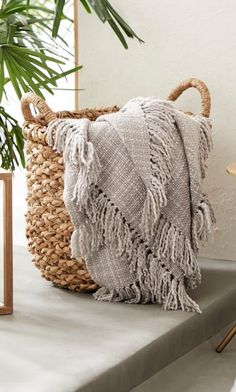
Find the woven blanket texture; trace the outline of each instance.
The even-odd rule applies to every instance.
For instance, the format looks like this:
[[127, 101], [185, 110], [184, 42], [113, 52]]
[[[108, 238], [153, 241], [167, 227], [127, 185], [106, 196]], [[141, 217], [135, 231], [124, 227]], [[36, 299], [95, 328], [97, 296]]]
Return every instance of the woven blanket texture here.
[[122, 301], [129, 303], [161, 303], [164, 310], [181, 310], [201, 312], [199, 306], [190, 296], [189, 291], [197, 287], [201, 280], [201, 275], [196, 256], [201, 242], [205, 242], [215, 220], [213, 211], [207, 197], [202, 188], [202, 181], [205, 175], [207, 157], [212, 146], [210, 120], [200, 116], [189, 116], [177, 110], [173, 103], [152, 97], [146, 98], [139, 97], [128, 102], [119, 112], [101, 116], [94, 122], [84, 119], [57, 119], [48, 124], [48, 143], [59, 153], [63, 153], [65, 165], [64, 201], [74, 227], [74, 231], [71, 240], [72, 255], [76, 258], [84, 257], [87, 267], [93, 279], [101, 287], [94, 295], [97, 300]]

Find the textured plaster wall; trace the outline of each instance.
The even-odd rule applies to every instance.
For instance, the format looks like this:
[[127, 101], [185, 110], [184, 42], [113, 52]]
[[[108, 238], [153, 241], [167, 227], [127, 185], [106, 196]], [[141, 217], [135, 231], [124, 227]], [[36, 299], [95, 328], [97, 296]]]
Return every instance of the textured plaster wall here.
[[[236, 12], [235, 0], [216, 1], [212, 0], [166, 0], [161, 2], [154, 0], [113, 0], [112, 2], [145, 41], [145, 45], [140, 45], [136, 42], [130, 42], [129, 52], [123, 49], [109, 28], [98, 22], [95, 16], [90, 16], [81, 10], [79, 15], [80, 35], [80, 63], [84, 65], [80, 79], [80, 87], [86, 90], [80, 92], [80, 106], [95, 106], [125, 103], [129, 98], [139, 95], [157, 95], [164, 98], [180, 80], [193, 76], [203, 79], [209, 86], [212, 96], [212, 111], [214, 151], [210, 158], [208, 175], [205, 185], [215, 209], [217, 220], [217, 228], [214, 238], [202, 252], [205, 256], [236, 260], [236, 178], [226, 174], [225, 169], [227, 163], [236, 160], [236, 40], [235, 16]], [[199, 110], [199, 97], [195, 91], [188, 91], [178, 102], [179, 107], [195, 111]]]

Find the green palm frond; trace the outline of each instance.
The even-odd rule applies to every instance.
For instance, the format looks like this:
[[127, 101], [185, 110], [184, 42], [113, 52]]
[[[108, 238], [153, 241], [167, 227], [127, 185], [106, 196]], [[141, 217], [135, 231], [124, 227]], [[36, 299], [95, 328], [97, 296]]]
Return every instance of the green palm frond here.
[[[134, 31], [127, 23], [116, 11], [108, 0], [80, 0], [81, 3], [86, 11], [91, 14], [91, 8], [95, 12], [99, 19], [104, 23], [108, 23], [126, 50], [129, 47], [126, 41], [125, 36], [129, 38], [136, 38], [141, 44], [143, 41]], [[55, 0], [55, 7], [54, 22], [52, 32], [52, 37], [57, 37], [61, 21], [65, 16], [63, 12], [65, 5], [65, 0]], [[73, 0], [78, 2], [79, 0]]]
[[[80, 66], [69, 68], [66, 65], [69, 59], [73, 59], [68, 49], [66, 41], [62, 37], [58, 36], [56, 40], [52, 38], [52, 28], [54, 11], [45, 6], [42, 0], [5, 0], [1, 2], [0, 11], [0, 103], [2, 100], [3, 96], [7, 96], [7, 86], [11, 84], [19, 100], [24, 92], [32, 91], [43, 98], [45, 90], [53, 95], [53, 90], [57, 85], [58, 80], [82, 68]], [[0, 166], [14, 170], [17, 165], [24, 165], [24, 151], [23, 153], [24, 139], [21, 130], [16, 120], [0, 106]]]
[[17, 121], [8, 113], [5, 110], [1, 105], [0, 107], [0, 167], [3, 167], [5, 169], [9, 169], [13, 171], [15, 167], [20, 165], [25, 168], [24, 147], [24, 138], [22, 134], [22, 131]]
[[[68, 59], [57, 56], [58, 48], [51, 36], [47, 43], [40, 37], [45, 35], [45, 25], [53, 20], [52, 16], [53, 11], [42, 5], [37, 1], [31, 2], [29, 1], [11, 0], [4, 3], [6, 5], [0, 9], [0, 93], [0, 101], [5, 91], [6, 77], [9, 78], [12, 85], [18, 97], [21, 98], [22, 94], [30, 90], [43, 97], [43, 90], [47, 90], [49, 93], [53, 94], [52, 86], [56, 87], [56, 81], [73, 72], [77, 71], [82, 67], [74, 67], [64, 72], [63, 67]], [[42, 34], [38, 34], [39, 30], [43, 30]]]
[[[60, 79], [73, 72], [80, 69], [80, 66], [76, 67], [64, 72], [58, 72], [48, 64], [50, 63], [63, 64], [65, 63], [56, 57], [47, 55], [40, 51], [39, 52], [23, 47], [12, 45], [0, 45], [0, 73], [3, 79], [6, 72], [7, 71], [9, 78], [16, 93], [19, 99], [21, 98], [22, 94], [30, 90], [43, 97], [42, 89], [46, 89], [49, 93], [53, 94], [53, 91], [50, 86], [56, 86], [56, 80]], [[0, 100], [3, 94], [5, 85], [5, 80], [4, 78], [0, 84]]]

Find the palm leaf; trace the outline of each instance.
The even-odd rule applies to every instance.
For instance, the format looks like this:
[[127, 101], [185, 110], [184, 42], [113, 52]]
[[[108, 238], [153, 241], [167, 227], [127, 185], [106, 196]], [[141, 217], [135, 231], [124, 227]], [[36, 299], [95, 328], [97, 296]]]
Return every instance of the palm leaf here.
[[[67, 43], [61, 35], [57, 35], [57, 40], [52, 38], [53, 10], [48, 9], [41, 0], [2, 0], [0, 7], [0, 103], [3, 96], [7, 96], [5, 88], [6, 84], [11, 84], [18, 98], [21, 98], [22, 94], [27, 91], [32, 91], [43, 97], [45, 89], [53, 95], [53, 87], [57, 87], [57, 81], [73, 72], [78, 71], [81, 66], [64, 70], [70, 54]], [[0, 106], [0, 166], [9, 169], [14, 170], [17, 165], [25, 166], [24, 155], [24, 140], [21, 129], [15, 119]]]
[[[44, 95], [40, 91], [39, 86], [46, 89], [53, 94], [53, 92], [48, 85], [52, 85], [56, 86], [55, 81], [65, 76], [62, 72], [58, 72], [50, 66], [49, 67], [48, 62], [59, 64], [65, 64], [62, 61], [54, 57], [45, 55], [44, 53], [32, 51], [33, 50], [27, 48], [14, 46], [15, 45], [6, 45], [1, 47], [1, 68], [6, 68], [10, 79], [18, 98], [21, 98], [22, 92], [26, 92], [24, 80], [29, 85], [31, 90], [42, 96]], [[74, 72], [73, 67], [71, 72]]]
[[[108, 0], [80, 0], [81, 3], [86, 11], [91, 14], [91, 8], [92, 8], [100, 20], [104, 23], [108, 23], [126, 50], [128, 47], [124, 34], [129, 38], [134, 38], [138, 39], [141, 44], [143, 41], [134, 31], [127, 23], [116, 11], [112, 6]], [[61, 21], [65, 17], [63, 13], [64, 8], [65, 4], [65, 0], [56, 0], [55, 3], [54, 24], [53, 22], [52, 36], [57, 37]], [[79, 0], [73, 0], [78, 2]]]
[[55, 13], [55, 17], [52, 30], [52, 37], [56, 37], [57, 36], [60, 24], [63, 17], [64, 16], [63, 11], [65, 4], [65, 0], [56, 0]]
[[107, 8], [111, 14], [115, 19], [125, 33], [129, 38], [134, 38], [134, 37], [139, 40], [140, 43], [144, 43], [144, 41], [139, 37], [137, 35], [129, 26], [125, 21], [115, 10], [107, 0], [103, 0], [106, 2], [107, 6]]
[[21, 128], [16, 120], [0, 106], [0, 166], [6, 169], [14, 170], [17, 165], [18, 167], [20, 163], [22, 167], [25, 167], [24, 148], [24, 139]]

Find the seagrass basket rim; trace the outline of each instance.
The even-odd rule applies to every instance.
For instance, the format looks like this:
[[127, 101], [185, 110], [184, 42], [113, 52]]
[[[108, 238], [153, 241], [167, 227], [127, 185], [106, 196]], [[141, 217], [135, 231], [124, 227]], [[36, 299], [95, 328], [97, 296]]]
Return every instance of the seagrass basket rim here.
[[[75, 110], [69, 111], [66, 110], [55, 112], [48, 106], [44, 99], [31, 92], [25, 94], [22, 98], [21, 103], [21, 107], [23, 116], [26, 123], [23, 127], [30, 124], [39, 126], [44, 127], [51, 121], [57, 118], [80, 118], [84, 116], [89, 118], [93, 117], [97, 118], [100, 114], [114, 112], [119, 110], [119, 106], [115, 105], [107, 107], [95, 108], [83, 108], [79, 110]], [[211, 98], [210, 93], [208, 88], [204, 82], [198, 79], [194, 78], [190, 78], [179, 83], [177, 87], [173, 89], [167, 98], [167, 100], [174, 101], [186, 90], [190, 88], [194, 88], [198, 90], [200, 94], [201, 100], [201, 109], [200, 114], [203, 116], [208, 118], [210, 114], [211, 104]], [[39, 114], [35, 116], [31, 113], [30, 105], [31, 104], [38, 109]]]

